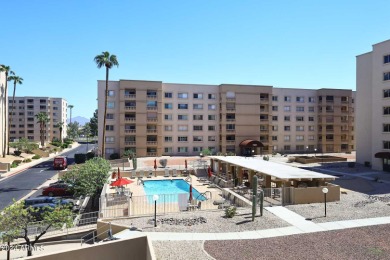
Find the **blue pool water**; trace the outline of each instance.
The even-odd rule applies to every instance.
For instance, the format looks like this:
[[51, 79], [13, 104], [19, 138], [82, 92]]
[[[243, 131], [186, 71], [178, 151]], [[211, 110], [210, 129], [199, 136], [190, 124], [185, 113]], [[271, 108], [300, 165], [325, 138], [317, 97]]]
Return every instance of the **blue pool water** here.
[[[184, 193], [189, 195], [190, 184], [185, 181], [181, 179], [177, 179], [173, 180], [144, 180], [144, 188], [145, 192], [148, 197], [148, 203], [154, 203], [153, 198], [155, 194], [159, 195], [159, 199], [156, 203], [173, 202], [178, 202], [178, 198], [177, 194], [182, 194]], [[202, 201], [207, 199], [202, 195], [193, 187], [192, 189], [193, 199], [201, 200]]]

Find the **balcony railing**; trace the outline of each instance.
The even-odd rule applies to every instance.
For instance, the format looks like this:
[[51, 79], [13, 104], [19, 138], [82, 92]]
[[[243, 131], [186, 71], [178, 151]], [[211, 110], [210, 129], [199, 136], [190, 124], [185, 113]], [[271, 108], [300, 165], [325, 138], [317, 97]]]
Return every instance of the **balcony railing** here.
[[226, 108], [227, 111], [235, 111], [237, 109], [233, 108]]
[[136, 121], [136, 118], [134, 117], [130, 118], [125, 118], [125, 121]]
[[269, 102], [269, 98], [260, 98], [260, 101], [263, 102]]
[[157, 153], [155, 152], [147, 152], [147, 156], [157, 156]]
[[157, 133], [157, 129], [147, 129], [147, 133]]
[[125, 106], [125, 110], [136, 110], [136, 106]]
[[226, 132], [235, 132], [235, 129], [227, 129]]
[[147, 145], [157, 145], [157, 141], [147, 141]]
[[158, 119], [154, 117], [152, 118], [147, 118], [147, 121], [150, 122], [157, 122], [158, 120]]
[[125, 133], [136, 133], [136, 130], [134, 129], [125, 129]]
[[136, 96], [135, 94], [125, 94], [125, 98], [129, 98], [133, 99], [137, 97]]
[[154, 99], [158, 98], [157, 97], [157, 95], [147, 95], [147, 98]]
[[136, 142], [134, 141], [125, 141], [125, 145], [132, 145], [132, 146], [136, 144]]
[[237, 99], [234, 97], [230, 97], [228, 98], [227, 96], [226, 101], [234, 101]]
[[231, 119], [233, 118], [226, 119], [227, 122], [234, 122], [235, 120], [235, 118]]
[[226, 140], [226, 143], [235, 143], [235, 140]]
[[147, 110], [157, 110], [157, 106], [147, 106]]

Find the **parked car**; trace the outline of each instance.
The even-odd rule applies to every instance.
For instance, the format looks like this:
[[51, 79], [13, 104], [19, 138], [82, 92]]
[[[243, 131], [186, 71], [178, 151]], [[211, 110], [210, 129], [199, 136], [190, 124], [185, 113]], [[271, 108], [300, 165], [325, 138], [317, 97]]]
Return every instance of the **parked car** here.
[[59, 169], [63, 170], [67, 168], [67, 157], [63, 156], [58, 156], [54, 158], [53, 165], [54, 169]]
[[37, 204], [48, 203], [59, 205], [66, 206], [70, 208], [73, 208], [74, 204], [72, 200], [66, 199], [58, 198], [46, 196], [40, 196], [42, 197], [29, 198], [24, 201], [26, 207]]
[[66, 184], [65, 181], [61, 180], [59, 180], [55, 182], [49, 184], [49, 186], [51, 186], [59, 184]]
[[75, 193], [74, 192], [71, 187], [67, 184], [57, 184], [45, 188], [43, 189], [42, 194], [44, 196], [71, 196]]
[[38, 204], [31, 205], [28, 207], [34, 209], [35, 210], [31, 210], [31, 213], [35, 218], [38, 221], [42, 220], [43, 216], [42, 217], [43, 213], [54, 210], [57, 206], [56, 204], [50, 203], [42, 203]]

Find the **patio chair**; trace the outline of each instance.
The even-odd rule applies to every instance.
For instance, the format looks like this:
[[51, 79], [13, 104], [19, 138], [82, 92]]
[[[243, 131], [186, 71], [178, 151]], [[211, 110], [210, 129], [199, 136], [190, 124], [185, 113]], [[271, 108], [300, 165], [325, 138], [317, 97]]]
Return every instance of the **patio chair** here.
[[131, 179], [135, 179], [136, 177], [136, 170], [132, 170], [131, 173], [130, 179], [131, 177]]
[[177, 177], [177, 169], [173, 169], [172, 176], [173, 177]]
[[153, 177], [153, 173], [154, 172], [150, 171], [147, 177], [148, 178], [149, 178]]
[[197, 201], [199, 202], [196, 204], [188, 204], [188, 210], [194, 210], [198, 209], [198, 211], [201, 207], [201, 201]]
[[164, 177], [170, 177], [169, 170], [170, 169], [165, 169]]

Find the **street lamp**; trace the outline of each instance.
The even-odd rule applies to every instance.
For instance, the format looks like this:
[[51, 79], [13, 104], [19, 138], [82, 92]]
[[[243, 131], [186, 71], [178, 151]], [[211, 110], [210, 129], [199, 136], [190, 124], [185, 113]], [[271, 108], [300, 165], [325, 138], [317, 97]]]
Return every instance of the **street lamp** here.
[[154, 196], [153, 194], [153, 199], [155, 203], [154, 222], [154, 227], [157, 227], [157, 221], [156, 217], [157, 207], [157, 201], [159, 198], [159, 197], [156, 193]]
[[326, 196], [328, 192], [328, 188], [324, 187], [322, 190], [322, 191], [324, 194], [324, 198], [325, 212], [325, 218], [327, 216], [326, 205]]
[[316, 158], [316, 153], [317, 149], [315, 148], [314, 147], [315, 156]]
[[308, 148], [310, 147], [306, 146], [306, 153], [308, 157]]

